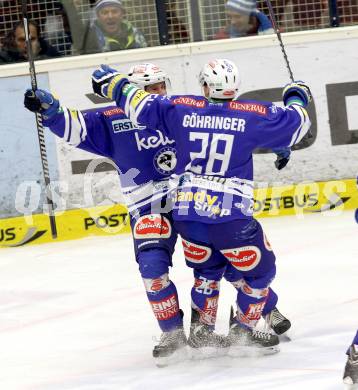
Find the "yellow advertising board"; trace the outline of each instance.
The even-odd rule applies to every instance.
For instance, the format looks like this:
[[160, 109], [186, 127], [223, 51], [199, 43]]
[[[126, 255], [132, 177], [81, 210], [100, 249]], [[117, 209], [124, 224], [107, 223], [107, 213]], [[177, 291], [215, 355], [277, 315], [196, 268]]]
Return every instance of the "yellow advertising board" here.
[[[14, 247], [26, 245], [77, 239], [93, 235], [112, 235], [131, 232], [127, 210], [124, 205], [119, 204], [110, 206], [103, 206], [86, 209], [80, 209], [68, 210], [55, 215], [58, 233], [58, 239], [52, 240], [48, 216], [43, 214], [5, 219], [0, 219], [0, 247]], [[308, 213], [335, 212], [358, 209], [358, 195], [356, 179], [350, 179], [325, 182], [310, 182], [278, 187], [262, 188], [255, 190], [255, 214], [256, 218], [295, 215], [302, 217]]]

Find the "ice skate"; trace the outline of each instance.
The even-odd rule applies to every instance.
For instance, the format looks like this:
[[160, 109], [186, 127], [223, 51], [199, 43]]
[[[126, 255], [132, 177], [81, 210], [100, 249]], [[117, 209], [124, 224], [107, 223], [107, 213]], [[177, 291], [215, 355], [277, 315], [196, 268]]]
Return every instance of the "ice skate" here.
[[233, 313], [233, 308], [231, 308], [230, 321], [230, 328], [228, 336], [228, 340], [230, 344], [230, 348], [227, 354], [234, 357], [239, 356], [251, 356], [275, 354], [275, 353], [279, 352], [279, 339], [277, 335], [268, 332], [247, 328], [235, 321]]
[[284, 336], [287, 341], [291, 339], [285, 333], [290, 329], [291, 325], [291, 323], [285, 316], [284, 317], [276, 307], [272, 311], [265, 316], [266, 326], [266, 330], [268, 331], [273, 330], [277, 336]]
[[190, 334], [188, 340], [188, 344], [191, 349], [191, 354], [193, 359], [203, 359], [212, 357], [216, 357], [226, 355], [229, 346], [228, 341], [226, 336], [217, 334], [210, 326], [200, 322], [199, 320], [200, 318], [199, 312], [192, 309], [192, 317], [191, 321]]
[[346, 389], [353, 390], [357, 390], [358, 388], [358, 346], [356, 345], [352, 345], [349, 350], [349, 353], [343, 376], [343, 381], [346, 386]]
[[180, 362], [187, 358], [187, 351], [186, 349], [187, 341], [184, 330], [182, 327], [171, 331], [162, 333], [159, 343], [154, 347], [153, 352], [153, 356], [155, 360], [155, 364], [159, 367], [163, 367]]

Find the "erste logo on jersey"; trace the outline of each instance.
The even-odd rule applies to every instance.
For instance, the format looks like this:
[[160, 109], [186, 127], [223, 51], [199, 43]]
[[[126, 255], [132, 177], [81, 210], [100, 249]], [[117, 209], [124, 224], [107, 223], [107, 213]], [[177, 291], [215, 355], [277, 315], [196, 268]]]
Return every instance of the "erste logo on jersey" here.
[[241, 271], [247, 271], [251, 270], [257, 266], [260, 261], [261, 257], [261, 252], [259, 248], [255, 246], [247, 246], [238, 248], [222, 250], [220, 252], [226, 257], [235, 268]]
[[139, 130], [134, 125], [129, 119], [123, 118], [124, 119], [120, 119], [112, 121], [112, 128], [114, 132], [115, 133], [119, 133], [134, 130]]
[[177, 162], [176, 151], [174, 148], [170, 147], [166, 147], [159, 150], [154, 157], [154, 166], [157, 171], [162, 174], [167, 175], [171, 174], [176, 166]]

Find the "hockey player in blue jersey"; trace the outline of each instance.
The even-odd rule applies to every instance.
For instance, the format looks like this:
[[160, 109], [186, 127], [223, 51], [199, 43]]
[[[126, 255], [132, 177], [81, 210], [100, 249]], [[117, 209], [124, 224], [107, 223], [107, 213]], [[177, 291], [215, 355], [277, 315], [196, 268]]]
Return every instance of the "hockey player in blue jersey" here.
[[[176, 151], [172, 146], [175, 142], [158, 129], [153, 130], [142, 126], [136, 128], [120, 108], [113, 106], [84, 111], [72, 110], [60, 105], [59, 101], [46, 91], [37, 90], [36, 95], [29, 89], [25, 95], [25, 106], [32, 111], [37, 111], [42, 114], [44, 126], [48, 127], [55, 134], [75, 147], [112, 159], [118, 168], [121, 187], [130, 216], [135, 253], [148, 298], [155, 316], [163, 333], [159, 342], [152, 351], [158, 365], [168, 364], [185, 356], [186, 337], [183, 328], [183, 321], [176, 288], [168, 275], [177, 235], [173, 227], [170, 209], [166, 204], [169, 178], [176, 164]], [[167, 76], [161, 69], [152, 64], [139, 64], [129, 70], [128, 77], [131, 82], [150, 93], [155, 93], [159, 96], [166, 94]]]
[[344, 383], [347, 385], [347, 389], [352, 390], [358, 390], [358, 330], [352, 342], [352, 343], [347, 352], [348, 358], [345, 367], [343, 378]]
[[124, 110], [134, 123], [162, 130], [167, 136], [175, 139], [177, 151], [176, 177], [178, 182], [173, 213], [176, 228], [181, 235], [187, 264], [194, 269], [196, 283], [192, 290], [192, 321], [188, 343], [193, 347], [205, 346], [205, 338], [210, 336], [215, 324], [220, 281], [226, 269], [226, 277], [237, 286], [237, 314], [232, 319], [228, 337], [230, 347], [229, 354], [235, 356], [242, 353], [244, 347], [258, 348], [264, 353], [276, 352], [279, 341], [276, 335], [254, 330], [262, 314], [266, 302], [270, 284], [275, 276], [275, 256], [258, 221], [253, 218], [253, 174], [252, 153], [256, 147], [275, 148], [287, 148], [300, 141], [310, 128], [310, 122], [305, 108], [311, 99], [309, 88], [304, 83], [298, 82], [286, 86], [283, 91], [284, 109], [272, 103], [233, 99], [238, 95], [237, 68], [230, 60], [217, 60], [208, 65], [216, 72], [225, 72], [224, 80], [235, 88], [223, 88], [222, 84], [211, 83], [203, 86], [206, 98], [199, 96], [181, 96], [163, 97], [149, 94], [129, 84], [127, 77], [104, 65], [94, 72], [92, 78], [94, 92], [115, 101], [118, 106]]
[[[224, 68], [218, 70], [209, 63], [204, 66], [199, 76], [199, 83], [204, 90], [207, 85], [221, 85], [224, 87], [219, 91], [213, 91], [212, 94], [215, 94], [214, 99], [217, 100], [227, 99], [227, 90], [238, 90], [241, 82], [237, 69], [233, 68], [237, 74], [234, 80], [233, 78], [226, 80], [227, 75]], [[277, 335], [281, 335], [287, 331], [291, 326], [290, 322], [276, 307], [278, 299], [277, 295], [270, 287], [265, 305], [261, 315], [265, 318], [267, 329], [272, 329]], [[273, 150], [277, 156], [275, 163], [275, 167], [279, 170], [283, 169], [287, 164], [290, 158], [290, 148], [276, 148]], [[227, 273], [223, 274], [226, 280], [226, 274], [230, 282], [230, 269]], [[236, 280], [233, 284], [235, 288], [239, 287]], [[210, 90], [206, 94], [209, 99], [211, 99]], [[230, 86], [230, 80], [235, 81]], [[235, 100], [240, 99], [235, 96]], [[244, 281], [240, 281], [239, 284], [243, 282]]]

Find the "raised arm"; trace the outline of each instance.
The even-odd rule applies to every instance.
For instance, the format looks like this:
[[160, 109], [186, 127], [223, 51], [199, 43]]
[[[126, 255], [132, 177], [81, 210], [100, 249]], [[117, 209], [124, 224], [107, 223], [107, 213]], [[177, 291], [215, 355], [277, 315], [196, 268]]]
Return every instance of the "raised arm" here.
[[78, 110], [70, 109], [60, 105], [60, 101], [47, 91], [38, 89], [35, 95], [32, 90], [27, 90], [25, 94], [24, 103], [25, 107], [33, 112], [38, 112], [42, 114], [44, 126], [48, 127], [54, 134], [63, 139], [72, 146], [77, 147], [86, 151], [108, 157], [111, 157], [112, 151], [111, 139], [104, 122], [103, 116], [101, 111], [94, 111], [83, 112]]
[[289, 148], [300, 141], [309, 130], [311, 123], [307, 113], [306, 108], [312, 98], [309, 88], [302, 82], [296, 82], [286, 86], [283, 91], [283, 95], [284, 109], [273, 104], [269, 108], [269, 114], [261, 118], [257, 123], [256, 130], [253, 135], [259, 147], [272, 148], [276, 153], [283, 148]]
[[92, 77], [92, 84], [94, 92], [99, 96], [106, 97], [116, 102], [116, 105], [121, 108], [130, 119], [135, 126], [145, 125], [149, 128], [156, 129], [160, 129], [167, 134], [171, 130], [167, 124], [163, 114], [170, 109], [175, 110], [175, 107], [170, 104], [170, 100], [166, 97], [149, 93], [129, 83], [126, 75], [120, 73], [116, 70], [106, 65], [101, 65], [101, 67], [94, 71]]

